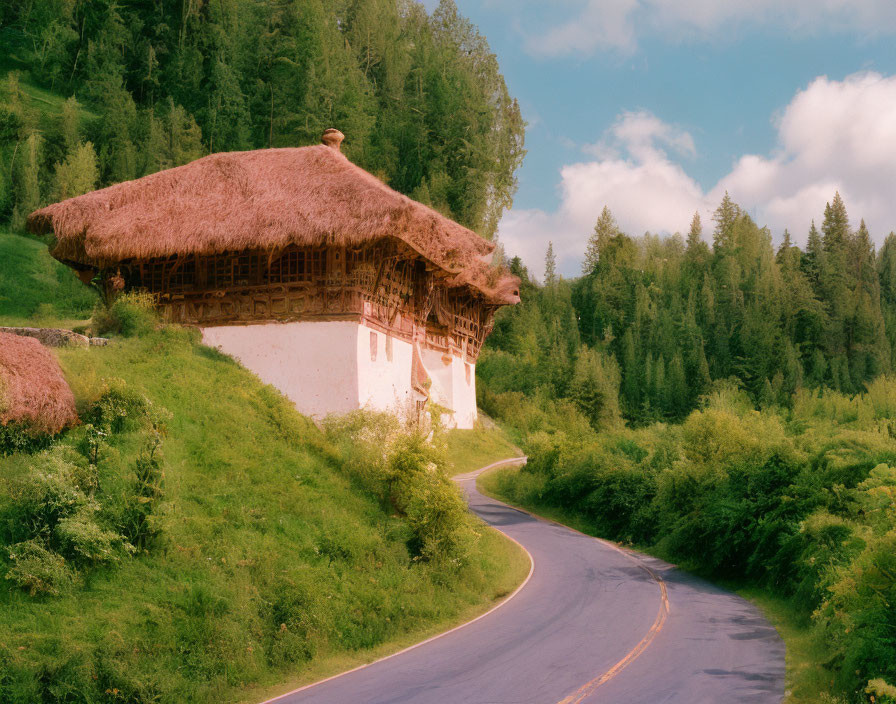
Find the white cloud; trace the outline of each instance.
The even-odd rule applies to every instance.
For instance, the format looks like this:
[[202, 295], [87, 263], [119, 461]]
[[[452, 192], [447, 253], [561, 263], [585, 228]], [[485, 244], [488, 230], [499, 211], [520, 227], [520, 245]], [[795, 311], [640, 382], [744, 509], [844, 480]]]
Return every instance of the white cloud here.
[[896, 178], [896, 77], [884, 77], [875, 72], [851, 75], [841, 82], [819, 77], [791, 101], [778, 121], [778, 148], [773, 156], [745, 155], [711, 192], [709, 197], [717, 199], [726, 188], [736, 200], [753, 207], [774, 230], [787, 227], [800, 234], [811, 217], [818, 217], [835, 189], [839, 189], [853, 218], [863, 217], [878, 239], [896, 226], [896, 203], [893, 198], [893, 184]]
[[597, 144], [584, 146], [583, 151], [596, 156], [597, 160], [566, 165], [560, 171], [561, 204], [558, 210], [550, 214], [540, 210], [513, 210], [502, 219], [499, 235], [508, 253], [520, 256], [539, 274], [548, 239], [552, 240], [561, 270], [566, 275], [576, 273], [588, 237], [603, 206], [608, 204], [624, 231], [640, 235], [646, 230], [659, 232], [678, 227], [680, 222], [688, 223], [696, 209], [708, 217], [709, 210], [701, 187], [668, 157], [669, 152], [692, 157], [696, 152], [692, 137], [686, 131], [663, 122], [655, 116], [642, 111], [623, 113]]
[[529, 53], [545, 55], [586, 54], [603, 49], [630, 51], [636, 47], [639, 38], [650, 33], [666, 38], [687, 39], [717, 38], [737, 31], [742, 26], [765, 26], [803, 34], [831, 31], [837, 33], [857, 31], [876, 35], [896, 33], [896, 3], [889, 0], [753, 0], [747, 3], [730, 0], [578, 0], [573, 15], [550, 28], [542, 35], [529, 37], [526, 43]]
[[638, 0], [588, 0], [575, 17], [551, 28], [542, 36], [528, 38], [526, 44], [528, 52], [536, 54], [558, 55], [573, 53], [591, 53], [596, 47], [629, 50], [635, 46], [635, 29], [630, 19], [639, 6]]
[[561, 204], [555, 213], [536, 210], [511, 211], [502, 221], [499, 233], [508, 253], [519, 255], [538, 272], [548, 240], [552, 239], [564, 274], [575, 274], [591, 229], [604, 204], [610, 207], [623, 230], [629, 233], [686, 231], [694, 211], [701, 212], [707, 237], [712, 225], [710, 217], [725, 190], [761, 224], [767, 224], [777, 237], [787, 226], [798, 242], [804, 241], [810, 219], [821, 217], [826, 202], [839, 190], [855, 223], [863, 216], [877, 242], [896, 226], [896, 199], [893, 195], [896, 172], [896, 78], [866, 72], [836, 82], [821, 76], [794, 97], [777, 121], [778, 143], [772, 155], [743, 155], [717, 184], [705, 192], [672, 157], [691, 157], [697, 152], [691, 134], [646, 112], [623, 113], [596, 144], [582, 148], [595, 159], [567, 165], [560, 170]]
[[620, 155], [619, 145], [623, 147], [636, 161], [650, 161], [661, 157], [664, 149], [670, 149], [682, 156], [696, 156], [696, 148], [692, 136], [686, 131], [676, 126], [668, 124], [646, 111], [636, 112], [623, 112], [601, 140], [597, 144], [583, 146], [582, 151], [600, 157]]

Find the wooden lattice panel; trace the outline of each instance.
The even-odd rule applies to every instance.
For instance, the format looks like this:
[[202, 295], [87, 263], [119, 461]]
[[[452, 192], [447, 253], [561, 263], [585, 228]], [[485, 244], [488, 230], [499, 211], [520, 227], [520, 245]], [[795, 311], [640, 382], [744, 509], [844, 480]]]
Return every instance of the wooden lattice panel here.
[[291, 247], [272, 252], [255, 251], [226, 253], [207, 257], [174, 257], [127, 263], [121, 268], [128, 287], [154, 292], [166, 318], [172, 322], [201, 325], [239, 324], [255, 322], [342, 319], [357, 319], [403, 340], [419, 340], [428, 347], [463, 356], [474, 363], [493, 322], [494, 306], [487, 306], [465, 289], [446, 289], [413, 251], [387, 242], [358, 249]]

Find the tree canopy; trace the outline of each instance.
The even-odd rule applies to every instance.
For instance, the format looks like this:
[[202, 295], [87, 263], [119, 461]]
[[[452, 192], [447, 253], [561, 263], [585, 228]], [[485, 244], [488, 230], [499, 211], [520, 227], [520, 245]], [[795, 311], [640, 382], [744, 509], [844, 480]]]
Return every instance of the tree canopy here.
[[[313, 144], [327, 127], [337, 127], [347, 135], [343, 150], [354, 162], [381, 177], [394, 188], [432, 206], [488, 238], [493, 237], [502, 212], [510, 206], [516, 187], [515, 172], [523, 157], [524, 123], [485, 38], [458, 11], [453, 0], [442, 0], [432, 14], [412, 0], [285, 0], [273, 4], [242, 0], [162, 0], [150, 3], [122, 3], [117, 0], [31, 0], [0, 7], [0, 38], [10, 71], [0, 92], [0, 220], [13, 219], [19, 226], [27, 213], [49, 200], [176, 166], [211, 152]], [[31, 84], [71, 98], [58, 113], [36, 106], [21, 89], [18, 72]]]
[[590, 388], [618, 388], [620, 412], [631, 421], [677, 420], [685, 417], [716, 384], [733, 382], [748, 392], [758, 407], [787, 405], [799, 387], [828, 388], [849, 394], [860, 393], [870, 381], [896, 367], [896, 234], [890, 234], [878, 254], [863, 220], [853, 229], [839, 193], [826, 207], [820, 230], [812, 222], [805, 251], [795, 245], [788, 231], [776, 251], [769, 230], [759, 226], [726, 194], [715, 214], [711, 248], [702, 240], [702, 224], [696, 214], [687, 235], [631, 237], [619, 231], [607, 207], [587, 243], [585, 275], [570, 281], [553, 274], [553, 247], [548, 252], [550, 278], [543, 287], [530, 280], [524, 267], [516, 262], [516, 272], [525, 278], [522, 305], [501, 312], [480, 367], [486, 392], [524, 391], [577, 402], [597, 426], [607, 427], [610, 406], [595, 407], [595, 393], [582, 382], [588, 369]]

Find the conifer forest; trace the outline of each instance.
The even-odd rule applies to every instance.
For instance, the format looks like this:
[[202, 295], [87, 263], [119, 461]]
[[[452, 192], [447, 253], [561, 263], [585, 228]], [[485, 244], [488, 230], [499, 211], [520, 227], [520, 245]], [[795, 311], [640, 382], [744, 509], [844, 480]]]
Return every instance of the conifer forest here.
[[566, 281], [556, 274], [552, 247], [548, 246], [542, 285], [536, 282], [523, 262], [514, 259], [510, 264], [528, 285], [524, 304], [504, 313], [489, 344], [493, 354], [481, 367], [491, 389], [521, 391], [573, 399], [597, 429], [605, 419], [621, 416], [633, 424], [680, 420], [697, 407], [700, 398], [721, 381], [729, 381], [745, 391], [757, 407], [790, 406], [798, 389], [828, 389], [853, 395], [896, 365], [896, 236], [891, 232], [878, 252], [863, 221], [853, 229], [844, 202], [836, 192], [822, 214], [808, 225], [806, 250], [795, 245], [788, 231], [776, 248], [769, 230], [758, 225], [726, 194], [706, 229], [696, 213], [687, 234], [663, 237], [648, 233], [636, 238], [620, 232], [609, 209], [605, 207], [586, 243], [582, 277]]
[[[337, 124], [346, 135], [345, 151], [351, 160], [386, 180], [391, 186], [491, 238], [516, 189], [514, 173], [523, 156], [523, 122], [486, 41], [450, 0], [442, 3], [430, 16], [418, 2], [372, 0], [326, 3], [319, 0], [264, 3], [229, 0], [206, 3], [199, 0], [147, 2], [29, 0], [2, 4], [0, 15], [1, 70], [0, 97], [0, 218], [20, 227], [28, 213], [46, 203], [192, 161], [211, 152], [318, 144], [322, 131]], [[46, 91], [66, 99], [48, 110]]]

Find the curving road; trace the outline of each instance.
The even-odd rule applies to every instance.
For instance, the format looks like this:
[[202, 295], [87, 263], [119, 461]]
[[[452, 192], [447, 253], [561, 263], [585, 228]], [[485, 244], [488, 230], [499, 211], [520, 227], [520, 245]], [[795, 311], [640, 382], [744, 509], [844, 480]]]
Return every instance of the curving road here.
[[280, 704], [614, 704], [780, 703], [784, 694], [784, 645], [774, 629], [750, 603], [658, 560], [625, 550], [515, 509], [483, 495], [475, 488], [475, 476], [495, 465], [456, 478], [464, 488], [471, 509], [484, 520], [525, 547], [535, 563], [528, 582], [510, 598], [481, 618], [388, 658], [271, 700]]

